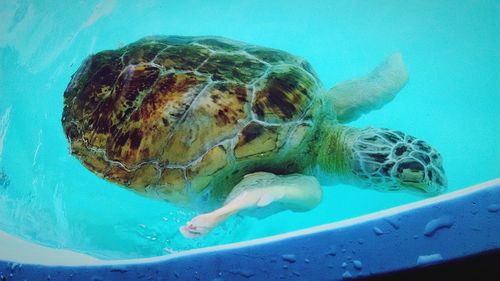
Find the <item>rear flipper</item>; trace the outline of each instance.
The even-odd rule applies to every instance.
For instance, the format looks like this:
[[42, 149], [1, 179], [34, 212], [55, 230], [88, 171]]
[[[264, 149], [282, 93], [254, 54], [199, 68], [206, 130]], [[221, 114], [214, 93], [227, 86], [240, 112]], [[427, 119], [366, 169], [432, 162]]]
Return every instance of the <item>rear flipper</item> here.
[[382, 107], [393, 99], [406, 83], [408, 79], [408, 73], [404, 64], [401, 54], [397, 53], [389, 57], [369, 74], [366, 76], [355, 79], [342, 82], [332, 88], [330, 92], [334, 109], [337, 115], [337, 119], [342, 123], [346, 123], [357, 119], [363, 114]]
[[252, 215], [262, 216], [262, 214], [268, 215], [285, 210], [290, 210], [298, 212], [302, 212], [307, 211], [313, 208], [321, 201], [322, 195], [322, 191], [319, 183], [314, 177], [297, 174], [279, 176], [270, 173], [262, 172], [256, 172], [248, 175], [239, 183], [235, 187], [226, 200], [222, 207], [212, 212], [200, 215], [194, 218], [184, 226], [180, 228], [181, 233], [188, 238], [196, 238], [204, 235], [231, 216], [245, 209], [245, 213]]

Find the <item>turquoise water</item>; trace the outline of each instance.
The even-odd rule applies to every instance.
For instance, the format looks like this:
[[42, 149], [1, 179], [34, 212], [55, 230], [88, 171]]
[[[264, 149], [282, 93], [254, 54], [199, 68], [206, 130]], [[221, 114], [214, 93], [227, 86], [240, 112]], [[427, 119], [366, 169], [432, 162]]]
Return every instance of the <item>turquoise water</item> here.
[[72, 75], [87, 55], [106, 49], [113, 49], [151, 34], [204, 35], [219, 35], [264, 46], [282, 49], [307, 59], [313, 66], [327, 89], [336, 83], [367, 73], [387, 56], [397, 50], [402, 53], [410, 72], [410, 81], [396, 99], [382, 109], [364, 116], [350, 125], [358, 127], [374, 126], [401, 130], [428, 141], [442, 153], [451, 191], [498, 177], [500, 169], [500, 126], [498, 121], [500, 106], [500, 5], [498, 1], [403, 1], [346, 1], [220, 1], [152, 1], [141, 1], [1, 1], [0, 6], [0, 165], [11, 184], [4, 185], [0, 174], [0, 229], [32, 241], [58, 248], [68, 248], [103, 258], [125, 258], [154, 256], [194, 248], [240, 241], [281, 233], [336, 221], [423, 199], [415, 194], [380, 192], [343, 185], [327, 186], [323, 203], [312, 211], [305, 213], [284, 212], [262, 220], [236, 217], [203, 239], [187, 240], [176, 230], [193, 216], [194, 212], [142, 197], [100, 179], [86, 169], [71, 155], [60, 122], [63, 105], [63, 93]]

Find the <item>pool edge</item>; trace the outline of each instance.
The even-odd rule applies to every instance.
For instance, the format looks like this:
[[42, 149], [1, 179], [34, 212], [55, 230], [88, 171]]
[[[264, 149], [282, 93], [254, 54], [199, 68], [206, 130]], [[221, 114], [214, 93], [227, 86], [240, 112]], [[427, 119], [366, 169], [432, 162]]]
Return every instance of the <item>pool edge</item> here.
[[500, 212], [493, 207], [488, 211], [489, 206], [498, 206], [500, 202], [500, 178], [446, 194], [351, 219], [279, 235], [248, 241], [187, 251], [172, 255], [143, 259], [104, 261], [98, 261], [94, 264], [71, 265], [32, 263], [9, 260], [0, 261], [0, 272], [4, 275], [11, 270], [13, 264], [22, 266], [15, 267], [16, 275], [31, 276], [59, 275], [61, 278], [71, 272], [73, 280], [88, 280], [89, 276], [104, 276], [105, 280], [116, 278], [123, 280], [134, 280], [142, 274], [154, 272], [159, 276], [177, 278], [177, 277], [208, 280], [230, 276], [230, 280], [246, 280], [251, 277], [255, 280], [283, 277], [292, 280], [301, 280], [300, 276], [314, 277], [319, 272], [318, 278], [349, 277], [365, 276], [403, 270], [414, 267], [431, 265], [500, 248], [500, 239], [493, 234], [500, 233]]

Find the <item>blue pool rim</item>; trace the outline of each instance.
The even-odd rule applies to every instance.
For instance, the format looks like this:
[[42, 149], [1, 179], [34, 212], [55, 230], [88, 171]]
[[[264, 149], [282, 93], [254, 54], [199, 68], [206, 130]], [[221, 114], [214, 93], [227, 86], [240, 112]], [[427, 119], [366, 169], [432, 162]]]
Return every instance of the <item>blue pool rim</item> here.
[[[232, 280], [338, 280], [362, 277], [387, 276], [394, 273], [430, 268], [473, 257], [499, 258], [500, 248], [500, 178], [491, 181], [432, 198], [347, 220], [271, 237], [225, 245], [192, 250], [155, 258], [109, 261], [82, 259], [80, 263], [68, 259], [68, 263], [46, 259], [43, 255], [35, 258], [23, 258], [21, 254], [17, 256], [0, 249], [0, 280], [209, 280], [213, 281]], [[484, 265], [484, 258], [479, 262]]]

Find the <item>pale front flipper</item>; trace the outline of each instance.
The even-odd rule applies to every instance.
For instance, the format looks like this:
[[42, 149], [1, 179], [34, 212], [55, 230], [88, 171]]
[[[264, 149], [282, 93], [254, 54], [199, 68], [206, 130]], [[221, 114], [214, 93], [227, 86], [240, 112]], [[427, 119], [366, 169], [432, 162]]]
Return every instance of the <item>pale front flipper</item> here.
[[392, 100], [396, 95], [404, 86], [408, 79], [408, 73], [403, 61], [401, 54], [397, 53], [389, 57], [368, 75], [360, 78], [341, 82], [330, 90], [330, 94], [332, 98], [333, 107], [337, 115], [338, 122], [345, 123], [358, 119], [361, 115], [376, 109], [380, 108]]
[[272, 210], [269, 214], [285, 210], [290, 210], [298, 212], [308, 211], [313, 208], [321, 201], [322, 195], [322, 191], [319, 183], [314, 177], [298, 174], [284, 175], [280, 176], [264, 172], [257, 172], [245, 176], [243, 180], [237, 184], [226, 200], [223, 206], [215, 211], [197, 216], [185, 225], [180, 228], [181, 233], [188, 238], [194, 238], [205, 235], [232, 215], [244, 210], [249, 213], [254, 212], [259, 212], [261, 208], [265, 209]]

